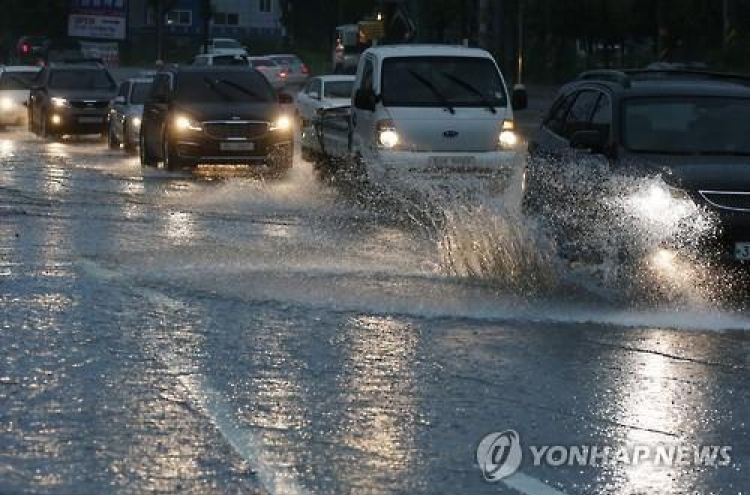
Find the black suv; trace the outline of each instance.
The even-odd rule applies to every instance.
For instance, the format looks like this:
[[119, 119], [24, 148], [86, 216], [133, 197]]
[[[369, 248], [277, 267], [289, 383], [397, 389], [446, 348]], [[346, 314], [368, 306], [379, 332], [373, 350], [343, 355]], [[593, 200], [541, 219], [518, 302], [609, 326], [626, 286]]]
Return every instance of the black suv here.
[[[750, 86], [750, 77], [695, 70], [645, 69], [641, 70], [599, 70], [586, 72], [562, 87], [537, 133], [529, 142], [529, 156], [524, 175], [523, 208], [549, 224], [557, 224], [556, 235], [561, 244], [570, 241], [564, 236], [583, 234], [595, 222], [613, 223], [619, 221], [605, 212], [607, 198], [621, 193], [625, 183], [610, 180], [615, 176], [653, 179], [650, 188], [638, 191], [639, 197], [624, 202], [625, 209], [618, 212], [620, 217], [645, 213], [652, 221], [675, 215], [684, 201], [695, 207], [679, 219], [680, 224], [666, 247], [678, 249], [688, 241], [701, 258], [746, 265], [750, 263]], [[713, 225], [695, 239], [680, 239], [680, 230], [693, 227], [706, 219]], [[585, 221], [574, 226], [566, 225], [566, 212], [588, 208], [593, 210]]]
[[104, 134], [109, 102], [116, 94], [117, 86], [113, 78], [105, 66], [97, 62], [78, 61], [74, 63], [52, 63], [41, 70], [31, 84], [28, 108], [28, 120], [29, 130], [44, 137], [78, 134]]
[[167, 69], [157, 73], [144, 106], [140, 136], [140, 157], [142, 165], [155, 165], [161, 159], [166, 169], [178, 169], [203, 164], [250, 164], [262, 171], [280, 172], [292, 167], [293, 123], [280, 104], [293, 102], [291, 95], [276, 92], [261, 73], [249, 67], [221, 66], [203, 67], [187, 66]]

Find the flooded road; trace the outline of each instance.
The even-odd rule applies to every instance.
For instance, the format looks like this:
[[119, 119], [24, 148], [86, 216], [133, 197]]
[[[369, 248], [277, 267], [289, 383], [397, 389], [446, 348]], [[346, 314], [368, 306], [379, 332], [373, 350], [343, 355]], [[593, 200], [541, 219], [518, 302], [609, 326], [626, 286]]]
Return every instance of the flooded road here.
[[[529, 222], [501, 208], [453, 209], [437, 230], [382, 209], [363, 205], [315, 178], [310, 165], [298, 160], [288, 178], [270, 180], [211, 173], [196, 176], [142, 168], [137, 161], [94, 140], [49, 143], [19, 130], [0, 134], [0, 349], [0, 494], [149, 493], [389, 494], [524, 493], [530, 495], [747, 493], [750, 488], [750, 317], [702, 296], [648, 305], [598, 290], [576, 271], [562, 273]], [[513, 474], [494, 480], [491, 468], [510, 463], [501, 451], [477, 452], [486, 434], [515, 430], [523, 453]], [[630, 455], [590, 457], [593, 448]], [[706, 448], [707, 457], [696, 458], [690, 452]]]

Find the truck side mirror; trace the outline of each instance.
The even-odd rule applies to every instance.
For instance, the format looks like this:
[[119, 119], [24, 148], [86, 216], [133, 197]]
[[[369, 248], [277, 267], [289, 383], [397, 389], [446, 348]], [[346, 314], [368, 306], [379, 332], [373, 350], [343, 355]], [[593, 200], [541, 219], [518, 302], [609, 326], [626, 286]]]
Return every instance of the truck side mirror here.
[[376, 106], [376, 97], [372, 89], [359, 89], [355, 92], [354, 101], [354, 105], [356, 108], [370, 111], [374, 111]]
[[513, 110], [525, 110], [528, 106], [528, 95], [525, 86], [520, 84], [516, 84], [514, 88], [512, 94], [512, 106]]

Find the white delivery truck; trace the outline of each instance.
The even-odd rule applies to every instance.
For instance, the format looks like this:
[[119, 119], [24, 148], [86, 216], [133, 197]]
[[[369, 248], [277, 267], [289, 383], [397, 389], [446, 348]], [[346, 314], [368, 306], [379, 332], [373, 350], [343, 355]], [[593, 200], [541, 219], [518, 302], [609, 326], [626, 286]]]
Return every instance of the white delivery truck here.
[[359, 59], [350, 106], [324, 110], [303, 133], [302, 144], [303, 157], [313, 160], [319, 168], [330, 169], [350, 168], [369, 182], [391, 182], [406, 179], [443, 179], [453, 176], [483, 176], [491, 179], [506, 178], [519, 157], [518, 139], [514, 129], [513, 110], [526, 107], [525, 91], [520, 89], [510, 93], [494, 58], [483, 49], [446, 45], [401, 44], [376, 46], [366, 50]]

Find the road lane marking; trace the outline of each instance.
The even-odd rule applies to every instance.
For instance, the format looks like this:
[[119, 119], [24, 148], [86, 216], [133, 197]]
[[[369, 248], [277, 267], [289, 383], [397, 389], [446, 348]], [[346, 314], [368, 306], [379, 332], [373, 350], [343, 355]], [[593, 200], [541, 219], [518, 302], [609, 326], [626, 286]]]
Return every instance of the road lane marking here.
[[[251, 465], [260, 483], [270, 494], [289, 495], [309, 495], [313, 493], [299, 484], [294, 473], [289, 470], [282, 470], [266, 461], [263, 455], [263, 437], [244, 427], [237, 418], [232, 405], [224, 396], [210, 385], [207, 378], [196, 372], [185, 373], [186, 363], [181, 361], [179, 357], [160, 352], [158, 358], [178, 380], [188, 393], [193, 404], [209, 418], [221, 435], [241, 458]], [[501, 481], [505, 486], [525, 495], [567, 495], [537, 479], [519, 472], [517, 472]], [[160, 291], [144, 287], [128, 286], [130, 290], [147, 299], [151, 304], [164, 306], [172, 310], [184, 309], [186, 305]], [[96, 278], [107, 280], [125, 280], [124, 274], [118, 271], [109, 269], [89, 260], [85, 260], [81, 263], [85, 272]], [[154, 348], [158, 349], [160, 342], [155, 342]]]
[[[188, 373], [184, 371], [191, 363], [185, 361], [173, 354], [171, 355], [159, 350], [163, 342], [152, 341], [158, 360], [166, 366], [170, 375], [176, 378], [188, 394], [193, 406], [207, 416], [220, 434], [240, 457], [251, 466], [260, 484], [272, 495], [309, 495], [313, 494], [299, 483], [295, 474], [291, 469], [286, 469], [267, 461], [264, 449], [262, 436], [242, 426], [235, 413], [236, 409], [223, 395], [212, 387], [206, 377], [193, 371]], [[128, 289], [148, 300], [151, 304], [166, 307], [173, 311], [187, 307], [183, 303], [157, 290], [129, 285]], [[110, 269], [90, 260], [83, 260], [80, 264], [86, 274], [101, 280], [120, 281], [126, 278], [122, 272]], [[153, 338], [150, 333], [145, 339]]]

